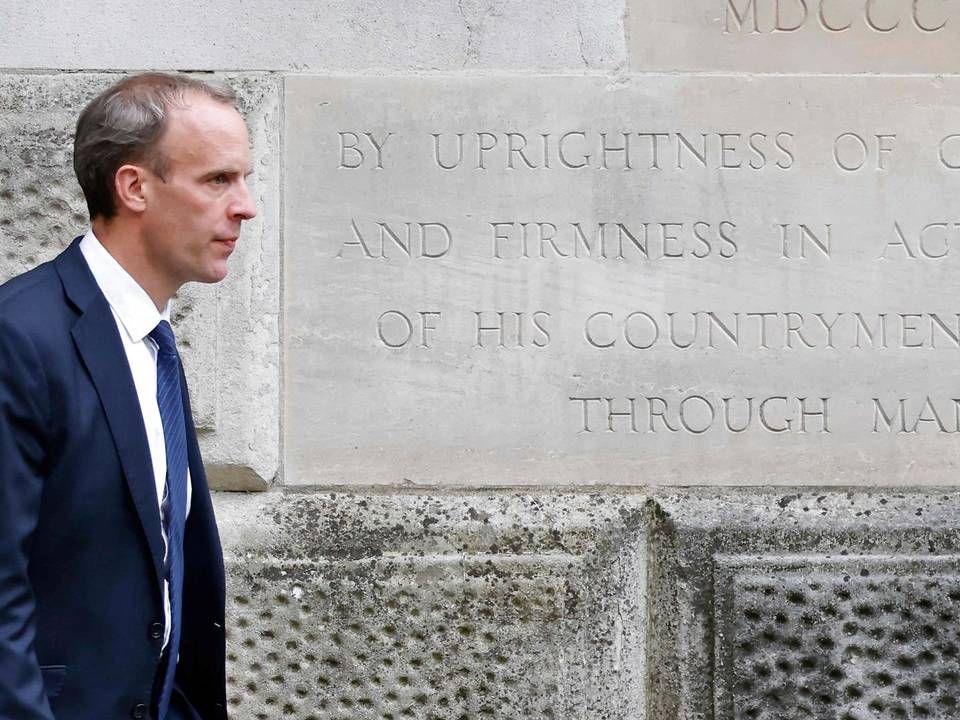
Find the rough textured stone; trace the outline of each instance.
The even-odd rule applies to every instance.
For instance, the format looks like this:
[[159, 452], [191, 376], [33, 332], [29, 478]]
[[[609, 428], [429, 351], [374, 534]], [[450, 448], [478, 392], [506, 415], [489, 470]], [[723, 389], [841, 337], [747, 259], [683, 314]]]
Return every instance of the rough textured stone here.
[[717, 720], [792, 720], [796, 718], [956, 718], [960, 675], [960, 496], [935, 492], [855, 492], [733, 493], [695, 492], [660, 496], [650, 547], [651, 644], [650, 717], [708, 717]]
[[248, 496], [219, 494], [216, 500], [228, 567], [230, 703], [236, 715], [264, 720], [283, 713], [296, 718], [505, 717], [756, 720], [956, 717], [960, 678], [960, 494], [936, 492], [823, 491], [803, 492], [691, 491], [645, 497], [606, 489], [601, 492], [277, 492]]
[[365, 494], [288, 492], [253, 495], [218, 495], [217, 506], [228, 569], [228, 683], [232, 713], [243, 718], [403, 718], [520, 717], [640, 720], [644, 719], [646, 530], [646, 502], [634, 495], [496, 493], [492, 494]]
[[957, 78], [655, 75], [614, 82], [598, 77], [288, 77], [285, 88], [285, 481], [290, 484], [399, 483], [516, 484], [956, 484], [960, 401], [952, 381], [960, 352], [955, 272], [960, 226], [948, 217], [960, 167], [960, 83]]
[[627, 0], [632, 70], [661, 72], [682, 71], [776, 73], [954, 73], [960, 58], [957, 41], [960, 30], [960, 4], [935, 0], [779, 0]]
[[789, 720], [793, 718], [828, 717], [848, 713], [854, 717], [886, 714], [901, 717], [954, 718], [960, 702], [960, 555], [928, 557], [886, 556], [822, 558], [787, 555], [770, 557], [718, 556], [716, 571], [716, 717], [742, 720]]
[[[174, 319], [190, 385], [195, 417], [213, 485], [236, 486], [236, 477], [244, 477], [243, 489], [265, 486], [277, 474], [279, 451], [279, 105], [280, 87], [275, 77], [254, 75], [229, 75], [224, 78], [235, 88], [252, 134], [254, 172], [251, 184], [261, 215], [246, 224], [231, 265], [231, 278], [215, 286], [186, 285], [174, 303]], [[85, 204], [72, 172], [72, 134], [78, 112], [92, 96], [118, 78], [112, 74], [9, 74], [0, 76], [0, 235], [0, 279], [6, 279], [56, 255], [73, 237], [84, 233], [88, 224]]]
[[507, 68], [514, 69], [611, 69], [626, 64], [626, 45], [622, 3], [618, 0], [574, 0], [523, 2], [512, 0], [420, 0], [396, 4], [385, 0], [286, 2], [279, 0], [249, 0], [239, 3], [222, 0], [200, 3], [178, 0], [158, 5], [112, 0], [94, 6], [88, 2], [33, 5], [6, 2], [0, 13], [0, 68], [127, 69], [322, 70]]

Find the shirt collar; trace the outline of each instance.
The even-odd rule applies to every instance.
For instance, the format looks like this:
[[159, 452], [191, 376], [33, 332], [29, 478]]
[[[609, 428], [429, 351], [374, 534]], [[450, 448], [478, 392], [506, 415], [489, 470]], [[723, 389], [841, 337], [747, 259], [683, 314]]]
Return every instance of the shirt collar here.
[[160, 313], [147, 293], [104, 247], [90, 228], [81, 241], [80, 249], [97, 283], [124, 330], [132, 342], [142, 341], [157, 325], [161, 320], [170, 320], [170, 301]]

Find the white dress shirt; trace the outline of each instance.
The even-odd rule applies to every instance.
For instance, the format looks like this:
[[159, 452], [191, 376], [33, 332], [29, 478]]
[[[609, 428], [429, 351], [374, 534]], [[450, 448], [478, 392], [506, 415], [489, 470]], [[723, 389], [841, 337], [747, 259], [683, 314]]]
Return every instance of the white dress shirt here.
[[[80, 242], [80, 250], [112, 311], [126, 355], [138, 398], [151, 457], [159, 512], [164, 497], [167, 467], [164, 434], [157, 399], [157, 345], [148, 335], [163, 319], [169, 322], [170, 302], [160, 313], [147, 293], [124, 269], [103, 246], [90, 229]], [[163, 598], [165, 622], [164, 648], [169, 641], [170, 629], [170, 602], [168, 581], [163, 580]], [[186, 514], [190, 511], [192, 490], [188, 468]], [[161, 522], [161, 527], [166, 554], [166, 538]]]

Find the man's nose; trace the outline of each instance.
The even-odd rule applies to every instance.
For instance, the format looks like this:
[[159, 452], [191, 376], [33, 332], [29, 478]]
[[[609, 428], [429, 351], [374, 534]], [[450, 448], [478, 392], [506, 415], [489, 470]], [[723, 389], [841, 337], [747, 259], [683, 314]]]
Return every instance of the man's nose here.
[[231, 216], [243, 220], [248, 220], [254, 218], [257, 214], [258, 210], [245, 179], [241, 179], [238, 190], [230, 209]]

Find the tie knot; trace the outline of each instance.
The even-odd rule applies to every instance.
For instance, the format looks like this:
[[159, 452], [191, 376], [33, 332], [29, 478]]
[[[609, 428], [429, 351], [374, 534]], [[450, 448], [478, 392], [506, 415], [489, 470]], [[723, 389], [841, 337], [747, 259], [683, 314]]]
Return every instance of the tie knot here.
[[160, 353], [176, 356], [176, 341], [171, 325], [165, 320], [162, 320], [148, 335], [156, 342]]

